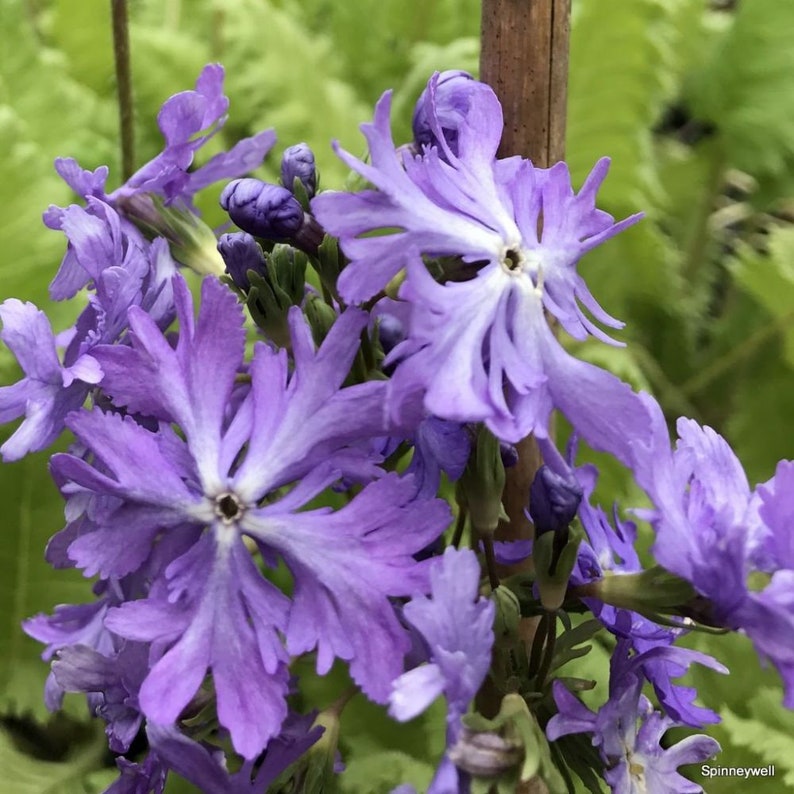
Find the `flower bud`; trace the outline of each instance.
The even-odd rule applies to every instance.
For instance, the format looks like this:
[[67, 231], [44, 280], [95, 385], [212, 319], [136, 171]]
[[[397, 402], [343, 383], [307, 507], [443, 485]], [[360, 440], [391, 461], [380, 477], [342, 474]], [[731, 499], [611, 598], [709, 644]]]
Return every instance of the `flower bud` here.
[[378, 337], [384, 352], [387, 354], [406, 338], [405, 328], [402, 322], [396, 316], [385, 313], [380, 315], [378, 325]]
[[304, 212], [300, 204], [290, 191], [283, 187], [252, 178], [244, 178], [232, 181], [224, 189], [220, 197], [220, 204], [238, 227], [255, 236], [277, 241], [290, 240], [299, 232], [304, 222]]
[[438, 140], [431, 124], [433, 113], [437, 117], [438, 125], [452, 153], [457, 155], [458, 128], [465, 122], [469, 109], [469, 97], [471, 92], [478, 84], [469, 73], [459, 70], [449, 70], [440, 73], [436, 85], [434, 107], [431, 101], [429, 90], [425, 88], [418, 100], [414, 111], [412, 125], [415, 140], [418, 147], [438, 145]]
[[506, 442], [500, 442], [500, 454], [504, 468], [510, 468], [516, 465], [519, 459], [517, 448], [513, 445]]
[[251, 286], [248, 272], [253, 271], [259, 275], [264, 276], [266, 272], [265, 257], [259, 245], [251, 235], [245, 232], [225, 233], [219, 238], [217, 247], [226, 266], [226, 271], [237, 287], [244, 292], [248, 292]]
[[299, 143], [286, 149], [282, 157], [281, 166], [281, 180], [284, 187], [294, 193], [296, 179], [300, 182], [305, 191], [307, 200], [315, 195], [317, 184], [317, 176], [314, 153], [306, 143]]
[[583, 493], [582, 488], [572, 473], [565, 476], [559, 475], [546, 465], [542, 465], [536, 474], [530, 489], [530, 497], [529, 514], [535, 526], [536, 537], [547, 532], [557, 532], [568, 526], [576, 515]]

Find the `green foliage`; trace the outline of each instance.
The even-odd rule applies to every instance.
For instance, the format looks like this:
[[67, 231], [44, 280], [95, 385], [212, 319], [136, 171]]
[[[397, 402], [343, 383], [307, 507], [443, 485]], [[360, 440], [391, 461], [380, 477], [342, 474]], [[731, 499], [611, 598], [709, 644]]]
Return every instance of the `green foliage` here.
[[794, 25], [794, 5], [770, 0], [755, 0], [739, 4], [737, 11], [715, 44], [705, 68], [692, 76], [688, 98], [696, 115], [715, 123], [728, 160], [737, 167], [762, 178], [784, 177], [794, 161], [794, 94], [791, 90], [791, 75], [794, 70], [794, 52], [790, 45], [790, 35]]
[[0, 605], [0, 703], [6, 713], [32, 713], [42, 720], [45, 716], [42, 688], [47, 667], [39, 661], [41, 646], [21, 632], [20, 623], [39, 612], [52, 612], [54, 605], [62, 603], [79, 603], [91, 600], [90, 588], [76, 571], [56, 571], [43, 560], [43, 550], [50, 536], [62, 525], [63, 503], [46, 471], [47, 453], [38, 453], [16, 463], [4, 465], [0, 489], [8, 530], [0, 549]]
[[344, 773], [340, 776], [340, 789], [343, 794], [389, 794], [398, 783], [411, 783], [418, 791], [425, 790], [433, 776], [435, 768], [431, 763], [417, 759], [403, 752], [392, 750], [381, 749], [367, 753], [359, 752], [356, 756], [351, 758]]
[[15, 746], [12, 734], [0, 727], [0, 769], [3, 773], [0, 779], [0, 794], [99, 794], [104, 777], [95, 775], [89, 780], [89, 774], [96, 769], [106, 750], [105, 735], [100, 731], [81, 737], [66, 757], [57, 762], [38, 760]]
[[759, 302], [770, 315], [770, 322], [782, 336], [784, 357], [787, 364], [794, 367], [794, 227], [778, 227], [771, 231], [768, 243], [768, 254], [764, 255], [744, 244], [731, 263], [732, 274], [739, 287]]
[[794, 714], [782, 708], [779, 701], [779, 691], [769, 687], [758, 689], [748, 702], [749, 711], [752, 716], [748, 718], [739, 717], [727, 708], [723, 714], [723, 727], [734, 745], [750, 749], [766, 763], [774, 764], [777, 773], [774, 779], [778, 791], [794, 791]]

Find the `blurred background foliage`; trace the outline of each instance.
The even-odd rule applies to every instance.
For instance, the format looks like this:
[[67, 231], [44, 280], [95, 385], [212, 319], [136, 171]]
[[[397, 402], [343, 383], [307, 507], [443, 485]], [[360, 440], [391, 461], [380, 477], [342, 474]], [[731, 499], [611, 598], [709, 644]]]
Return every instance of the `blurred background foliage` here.
[[[573, 0], [567, 151], [575, 183], [580, 183], [597, 158], [607, 153], [614, 161], [599, 204], [619, 217], [644, 209], [646, 220], [586, 257], [580, 268], [603, 307], [626, 322], [621, 349], [595, 343], [574, 344], [577, 354], [614, 370], [633, 385], [653, 391], [672, 419], [683, 413], [716, 428], [733, 443], [753, 483], [770, 478], [778, 458], [794, 457], [794, 262], [794, 2], [754, 0], [736, 3], [701, 0]], [[408, 140], [412, 105], [431, 71], [456, 68], [478, 71], [479, 0], [131, 0], [137, 158], [142, 163], [162, 147], [155, 116], [165, 97], [191, 87], [202, 65], [214, 59], [225, 64], [232, 114], [223, 132], [202, 157], [264, 127], [276, 127], [280, 142], [263, 171], [274, 176], [282, 148], [303, 139], [316, 150], [324, 187], [341, 186], [347, 175], [328, 144], [334, 138], [361, 155], [365, 144], [357, 129], [382, 91], [393, 87], [395, 140]], [[47, 302], [47, 287], [65, 247], [61, 234], [44, 229], [39, 218], [49, 203], [68, 204], [73, 197], [51, 168], [54, 156], [74, 156], [87, 169], [108, 163], [113, 187], [120, 181], [109, 10], [106, 0], [0, 0], [0, 293], [36, 302], [50, 313], [57, 331], [68, 324], [76, 309]], [[89, 585], [73, 572], [51, 571], [42, 560], [43, 547], [62, 522], [62, 506], [46, 472], [45, 454], [0, 469], [3, 538], [0, 559], [0, 794], [99, 793], [115, 775], [99, 728], [86, 723], [83, 703], [68, 700], [67, 715], [48, 720], [41, 694], [47, 667], [37, 659], [41, 649], [19, 631], [20, 620], [59, 603], [89, 600]], [[782, 709], [779, 681], [759, 663], [744, 637], [695, 637], [690, 642], [717, 655], [734, 671], [728, 678], [697, 670], [691, 675], [704, 703], [721, 711], [725, 722], [712, 729], [725, 751], [718, 762], [727, 765], [777, 765], [775, 779], [755, 778], [753, 791], [794, 791], [794, 715]], [[343, 717], [342, 749], [359, 751], [340, 780], [342, 792], [376, 794], [405, 779], [425, 786], [440, 753], [442, 710], [435, 709], [410, 730], [388, 723], [381, 710], [356, 698]], [[601, 457], [601, 498], [635, 505], [639, 497], [626, 474]], [[304, 684], [318, 706], [325, 706], [344, 685], [344, 672]], [[736, 792], [737, 779], [704, 780], [695, 768], [690, 774], [710, 792]], [[208, 222], [221, 223], [216, 189], [199, 198]], [[0, 352], [0, 383], [12, 383], [20, 375], [7, 350]], [[594, 678], [604, 681], [605, 653], [589, 656]], [[193, 789], [174, 779], [167, 790], [175, 794]]]

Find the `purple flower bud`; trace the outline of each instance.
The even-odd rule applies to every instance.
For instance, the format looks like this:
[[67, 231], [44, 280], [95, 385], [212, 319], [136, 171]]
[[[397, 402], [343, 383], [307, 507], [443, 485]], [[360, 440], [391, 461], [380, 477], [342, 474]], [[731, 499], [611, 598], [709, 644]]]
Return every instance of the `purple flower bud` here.
[[313, 197], [316, 191], [317, 179], [314, 154], [306, 143], [299, 143], [286, 149], [282, 157], [281, 166], [281, 179], [285, 188], [292, 192], [295, 178], [299, 179], [305, 189], [308, 198]]
[[405, 339], [405, 329], [402, 322], [396, 316], [389, 314], [381, 314], [378, 326], [378, 333], [381, 344], [385, 353], [389, 353], [394, 347]]
[[222, 235], [218, 241], [217, 247], [226, 266], [226, 271], [230, 276], [237, 287], [246, 292], [251, 288], [247, 271], [252, 270], [264, 276], [266, 271], [266, 265], [264, 255], [259, 245], [251, 235], [245, 232], [236, 232]]
[[575, 517], [583, 495], [582, 487], [572, 474], [563, 476], [555, 472], [546, 465], [542, 465], [536, 474], [530, 489], [530, 497], [529, 514], [534, 524], [537, 536], [546, 532], [556, 532], [568, 526]]
[[220, 197], [220, 203], [237, 226], [255, 236], [277, 241], [285, 241], [291, 239], [302, 227], [304, 220], [304, 212], [299, 202], [286, 188], [251, 178], [244, 178], [230, 182], [224, 189]]
[[500, 442], [500, 453], [503, 465], [506, 469], [514, 466], [518, 463], [519, 458], [517, 448], [512, 444], [504, 442]]
[[481, 86], [469, 73], [459, 70], [449, 70], [440, 73], [436, 86], [434, 107], [431, 101], [429, 91], [425, 88], [418, 100], [414, 111], [412, 125], [415, 140], [418, 147], [438, 145], [438, 140], [430, 123], [434, 113], [437, 118], [438, 124], [451, 151], [457, 155], [458, 128], [465, 122], [469, 109], [469, 99], [471, 92]]

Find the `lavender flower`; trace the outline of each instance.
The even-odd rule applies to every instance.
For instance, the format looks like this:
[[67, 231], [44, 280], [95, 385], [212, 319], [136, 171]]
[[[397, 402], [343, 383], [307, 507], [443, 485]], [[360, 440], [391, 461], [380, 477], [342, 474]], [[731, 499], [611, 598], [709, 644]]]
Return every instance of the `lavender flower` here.
[[[275, 132], [268, 130], [240, 141], [228, 151], [217, 154], [199, 168], [192, 168], [195, 155], [224, 125], [229, 103], [223, 92], [224, 70], [219, 64], [209, 64], [201, 71], [194, 90], [179, 92], [165, 101], [158, 115], [158, 125], [165, 139], [164, 151], [143, 166], [116, 190], [106, 194], [107, 167], [103, 166], [92, 172], [83, 170], [73, 158], [60, 158], [55, 161], [56, 171], [74, 191], [88, 202], [89, 213], [94, 213], [98, 203], [110, 205], [123, 216], [141, 221], [156, 234], [164, 234], [166, 226], [179, 225], [183, 231], [175, 236], [191, 235], [191, 220], [178, 218], [198, 214], [192, 199], [197, 192], [216, 182], [242, 176], [258, 167], [275, 142]], [[73, 295], [88, 281], [68, 251], [49, 289], [53, 299], [60, 300]], [[53, 229], [62, 229], [63, 208], [51, 206], [44, 215], [44, 224]], [[171, 222], [167, 222], [153, 199], [174, 207]], [[210, 264], [206, 272], [213, 272]]]
[[[559, 711], [549, 722], [546, 731], [551, 742], [566, 734], [591, 733], [593, 745], [597, 747], [606, 766], [605, 779], [615, 794], [637, 794], [642, 791], [652, 791], [656, 794], [680, 794], [701, 792], [702, 788], [677, 773], [680, 765], [705, 761], [720, 750], [719, 744], [713, 739], [704, 735], [691, 736], [666, 749], [660, 745], [666, 731], [675, 725], [674, 721], [653, 710], [652, 704], [642, 695], [642, 679], [635, 670], [642, 660], [639, 656], [627, 662], [627, 643], [618, 643], [611, 665], [609, 701], [596, 712], [592, 712], [567, 690], [561, 681], [554, 681], [553, 692]], [[682, 649], [660, 649], [656, 653], [667, 654], [680, 653]]]
[[84, 403], [91, 384], [95, 384], [102, 380], [102, 370], [95, 358], [87, 354], [77, 358], [68, 368], [62, 365], [58, 357], [55, 339], [48, 318], [32, 304], [10, 299], [0, 305], [0, 317], [3, 323], [2, 340], [15, 355], [24, 373], [23, 379], [12, 385], [0, 387], [0, 423], [5, 423], [22, 416], [26, 417], [20, 427], [0, 448], [4, 461], [18, 460], [29, 452], [43, 449], [51, 444], [63, 430], [65, 417]]
[[[784, 705], [794, 709], [794, 556], [791, 552], [789, 518], [794, 512], [791, 486], [794, 482], [793, 463], [782, 460], [773, 478], [752, 491], [740, 463], [726, 441], [713, 430], [681, 417], [677, 424], [679, 438], [675, 451], [671, 450], [665, 421], [660, 409], [653, 404], [653, 442], [637, 472], [637, 478], [655, 502], [655, 510], [637, 512], [652, 522], [657, 536], [652, 550], [660, 565], [688, 581], [707, 601], [704, 614], [695, 616], [707, 622], [747, 633], [761, 656], [772, 661], [780, 673], [785, 687]], [[762, 589], [749, 588], [748, 580], [752, 575], [767, 580]]]
[[[238, 176], [257, 168], [275, 142], [275, 133], [271, 130], [264, 131], [252, 137], [241, 140], [231, 150], [217, 154], [201, 167], [189, 171], [195, 155], [225, 124], [229, 102], [223, 92], [224, 70], [220, 64], [210, 64], [204, 67], [195, 84], [195, 89], [178, 93], [166, 100], [158, 115], [158, 125], [165, 139], [165, 146], [162, 152], [134, 173], [125, 184], [107, 196], [111, 204], [139, 193], [148, 193], [162, 196], [168, 204], [177, 200], [192, 209], [192, 198], [198, 191], [211, 184]], [[88, 186], [97, 193], [102, 172], [91, 177], [85, 172], [79, 172], [79, 176], [71, 176], [78, 170], [74, 161], [60, 161], [59, 172], [76, 191], [83, 195], [78, 188]]]
[[[192, 545], [169, 561], [144, 600], [128, 601], [110, 612], [105, 623], [114, 634], [159, 648], [140, 690], [141, 711], [154, 723], [172, 724], [200, 686], [208, 667], [213, 671], [220, 723], [229, 729], [236, 751], [252, 759], [278, 731], [286, 713], [287, 655], [278, 633], [283, 633], [291, 655], [317, 649], [318, 672], [326, 673], [335, 658], [349, 660], [352, 675], [370, 696], [384, 701], [410, 643], [387, 598], [412, 594], [425, 587], [426, 575], [411, 556], [432, 541], [448, 523], [448, 508], [439, 501], [414, 502], [413, 482], [391, 475], [369, 485], [344, 509], [295, 512], [342, 475], [379, 472], [361, 451], [344, 448], [351, 441], [381, 430], [382, 384], [371, 383], [340, 390], [367, 318], [361, 311], [342, 314], [317, 353], [298, 309], [290, 313], [295, 374], [288, 376], [286, 354], [259, 344], [250, 367], [251, 388], [232, 416], [226, 411], [245, 347], [241, 310], [230, 292], [213, 280], [204, 280], [199, 320], [193, 321], [188, 287], [177, 277], [174, 289], [181, 330], [175, 350], [144, 311], [130, 309], [133, 346], [103, 349], [104, 386], [117, 405], [163, 422], [156, 433], [127, 418], [97, 410], [73, 415], [67, 424], [98, 461], [94, 466], [73, 455], [55, 455], [52, 469], [69, 487], [112, 499], [92, 517], [96, 525], [69, 544], [68, 555], [88, 573], [119, 577], [137, 570], [150, 555], [157, 539], [183, 530]], [[295, 590], [291, 602], [260, 575], [243, 541], [243, 534], [254, 540], [268, 565], [281, 555], [294, 574]], [[289, 493], [262, 505], [262, 497], [301, 479]], [[169, 423], [179, 424], [185, 441], [170, 430]]]
[[[448, 146], [436, 111], [429, 116], [438, 143], [416, 157], [400, 157], [390, 136], [388, 93], [377, 104], [374, 123], [362, 126], [369, 143], [371, 166], [336, 148], [341, 159], [379, 189], [352, 194], [329, 192], [314, 198], [311, 208], [326, 229], [337, 236], [351, 261], [339, 278], [340, 294], [351, 303], [373, 296], [404, 268], [407, 276], [399, 295], [412, 306], [408, 338], [391, 353], [386, 363], [400, 362], [392, 382], [390, 402], [394, 410], [419, 395], [429, 413], [457, 421], [483, 421], [500, 440], [517, 441], [531, 432], [544, 437], [552, 406], [560, 408], [592, 446], [610, 451], [627, 464], [633, 459], [627, 440], [647, 432], [648, 416], [629, 388], [612, 375], [568, 356], [548, 329], [543, 311], [548, 311], [578, 340], [590, 334], [611, 341], [582, 311], [579, 302], [599, 321], [614, 327], [622, 326], [600, 308], [575, 269], [578, 258], [640, 218], [636, 215], [616, 224], [611, 216], [595, 207], [595, 193], [606, 175], [608, 160], [600, 160], [578, 194], [574, 194], [564, 162], [544, 171], [521, 159], [495, 160], [502, 130], [501, 108], [491, 89], [472, 81], [465, 123], [458, 128], [457, 153]], [[438, 284], [418, 255], [459, 258]], [[428, 83], [426, 107], [436, 108], [437, 75]], [[381, 230], [392, 232], [373, 236], [367, 233]]]
[[[0, 450], [5, 460], [16, 460], [29, 452], [45, 449], [61, 434], [67, 414], [81, 407], [91, 391], [102, 379], [102, 370], [93, 353], [98, 346], [112, 344], [123, 338], [127, 330], [127, 311], [132, 306], [142, 307], [161, 328], [168, 327], [174, 316], [171, 278], [176, 268], [163, 239], [149, 243], [109, 206], [95, 199], [89, 199], [89, 210], [73, 205], [61, 211], [59, 223], [70, 244], [60, 272], [66, 275], [57, 287], [70, 292], [90, 282], [93, 287], [87, 305], [72, 328], [55, 337], [44, 314], [31, 304], [11, 299], [0, 306], [4, 329], [0, 336], [16, 356], [26, 376], [15, 385], [0, 388], [0, 424], [24, 415], [26, 420]], [[62, 364], [55, 348], [65, 344]]]
[[[406, 672], [394, 682], [389, 711], [392, 716], [401, 721], [410, 720], [426, 709], [434, 699], [443, 693], [447, 701], [447, 748], [452, 749], [460, 737], [463, 728], [461, 720], [484, 680], [490, 666], [495, 606], [491, 601], [478, 597], [480, 570], [476, 556], [469, 550], [456, 550], [449, 547], [431, 570], [431, 597], [417, 596], [404, 607], [404, 615], [407, 621], [421, 633], [430, 649], [429, 662]], [[459, 773], [446, 755], [428, 792], [436, 794], [457, 790]]]

